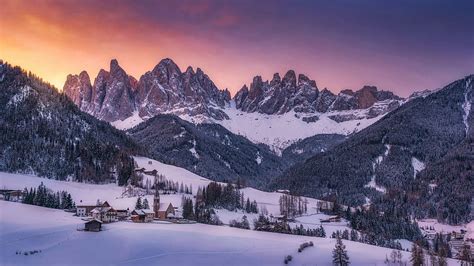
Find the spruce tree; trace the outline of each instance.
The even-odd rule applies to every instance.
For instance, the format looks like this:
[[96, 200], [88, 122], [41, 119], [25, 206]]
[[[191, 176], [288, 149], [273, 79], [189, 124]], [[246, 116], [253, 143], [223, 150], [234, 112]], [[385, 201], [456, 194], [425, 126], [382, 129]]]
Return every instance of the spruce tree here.
[[474, 264], [474, 262], [471, 257], [471, 253], [470, 248], [468, 245], [464, 245], [463, 247], [457, 256], [457, 258], [460, 262], [460, 265], [463, 266], [470, 266]]
[[145, 209], [150, 209], [150, 207], [147, 199], [145, 197], [142, 204], [142, 208]]
[[346, 248], [341, 239], [339, 235], [337, 235], [336, 243], [334, 249], [332, 253], [333, 255], [333, 264], [339, 266], [344, 266], [349, 265], [349, 256], [348, 256]]
[[139, 210], [143, 208], [141, 198], [142, 197], [138, 197], [136, 202], [135, 209]]
[[422, 266], [424, 263], [424, 256], [422, 247], [414, 243], [412, 247], [412, 251], [410, 261], [411, 261], [413, 266]]

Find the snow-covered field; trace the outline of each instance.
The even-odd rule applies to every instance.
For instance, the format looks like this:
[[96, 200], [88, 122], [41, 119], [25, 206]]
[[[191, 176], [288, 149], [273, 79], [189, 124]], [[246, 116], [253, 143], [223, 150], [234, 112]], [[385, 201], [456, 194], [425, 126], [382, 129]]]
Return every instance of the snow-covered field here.
[[[215, 226], [199, 224], [168, 224], [162, 223], [138, 224], [127, 222], [120, 222], [104, 225], [105, 230], [97, 233], [77, 231], [82, 225], [82, 221], [66, 212], [16, 203], [0, 201], [0, 265], [173, 265], [283, 265], [283, 258], [287, 255], [293, 255], [292, 265], [330, 265], [335, 239], [297, 236], [237, 229], [224, 226]], [[352, 265], [383, 265], [385, 257], [392, 250], [349, 241], [345, 241]], [[300, 244], [311, 240], [316, 244], [300, 253], [296, 252]], [[42, 252], [27, 256], [22, 253], [34, 250]], [[409, 259], [409, 253], [403, 252], [404, 261]], [[20, 250], [22, 254], [16, 254]]]
[[[0, 173], [0, 188], [15, 189], [20, 189], [36, 187], [42, 182], [47, 187], [55, 191], [68, 191], [72, 196], [76, 204], [95, 204], [97, 200], [104, 201], [108, 201], [115, 209], [133, 209], [136, 203], [137, 197], [122, 197], [123, 189], [114, 184], [98, 185], [63, 181], [41, 178], [31, 175], [27, 175], [6, 173]], [[156, 170], [160, 174], [164, 175], [166, 179], [192, 186], [194, 195], [199, 187], [207, 186], [211, 181], [182, 168], [166, 164], [144, 157], [134, 157], [139, 167], [149, 171]], [[244, 193], [245, 200], [248, 197], [251, 201], [255, 200], [260, 208], [265, 208], [269, 214], [276, 215], [280, 215], [279, 202], [279, 198], [283, 194], [275, 192], [266, 192], [248, 187], [240, 190]], [[303, 218], [302, 223], [304, 227], [312, 228], [316, 225], [321, 225], [320, 220], [328, 218], [329, 216], [319, 213], [317, 208], [318, 200], [311, 198], [306, 198], [308, 202], [308, 209], [307, 216]], [[259, 216], [255, 214], [249, 214], [239, 211], [234, 212], [222, 209], [217, 211], [218, 216], [224, 224], [228, 224], [230, 220], [235, 219], [240, 220], [244, 214], [247, 216], [250, 222]], [[161, 202], [170, 202], [176, 207], [181, 207], [182, 194], [161, 195]], [[335, 224], [323, 224], [327, 233], [331, 233], [336, 230], [343, 230], [347, 228], [346, 222]], [[150, 204], [153, 202], [153, 195], [145, 196]], [[152, 179], [152, 176], [144, 175], [145, 179]]]
[[[294, 258], [290, 265], [330, 265], [334, 239], [288, 235], [201, 224], [177, 224], [158, 222], [147, 224], [137, 224], [129, 222], [120, 222], [104, 225], [104, 231], [97, 233], [78, 231], [83, 225], [84, 221], [68, 212], [10, 202], [0, 201], [0, 265], [129, 265], [283, 265], [284, 256], [291, 254]], [[26, 187], [36, 187], [42, 182], [49, 188], [57, 191], [64, 190], [70, 192], [76, 203], [95, 203], [97, 199], [106, 200], [115, 208], [133, 208], [137, 197], [121, 197], [123, 189], [113, 184], [99, 185], [51, 180], [28, 175], [0, 173], [0, 188], [19, 189]], [[184, 169], [141, 157], [135, 157], [138, 166], [150, 170], [156, 169], [160, 173], [168, 179], [192, 186], [195, 194], [198, 187], [207, 185], [210, 181]], [[352, 265], [383, 265], [386, 257], [392, 250], [345, 240]], [[247, 187], [243, 191], [246, 197], [257, 201], [259, 207], [264, 207], [272, 214], [279, 214], [279, 193], [261, 191]], [[318, 200], [308, 198], [308, 213], [296, 219], [290, 226], [302, 225], [307, 228], [317, 228], [327, 216], [317, 212], [316, 208]], [[256, 215], [224, 210], [217, 210], [219, 217], [225, 223], [232, 219], [239, 219], [246, 214], [251, 224]], [[346, 221], [338, 223], [328, 223], [322, 224], [329, 237], [333, 231], [348, 228]], [[162, 195], [162, 201], [169, 201], [175, 206], [181, 206], [181, 194]], [[315, 246], [298, 253], [299, 244], [313, 240]], [[41, 252], [29, 256], [22, 253], [36, 250]], [[410, 254], [403, 252], [403, 259], [408, 260]], [[147, 196], [149, 203], [153, 197]]]

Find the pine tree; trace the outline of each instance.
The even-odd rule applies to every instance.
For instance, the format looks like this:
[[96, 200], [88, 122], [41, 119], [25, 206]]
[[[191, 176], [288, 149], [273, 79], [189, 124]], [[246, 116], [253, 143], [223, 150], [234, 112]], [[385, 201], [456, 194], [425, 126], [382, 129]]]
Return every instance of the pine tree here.
[[424, 263], [424, 258], [423, 249], [418, 245], [414, 243], [412, 247], [412, 251], [410, 261], [411, 261], [413, 266], [422, 266]]
[[142, 204], [142, 208], [145, 209], [150, 209], [150, 207], [147, 199], [145, 197]]
[[333, 255], [333, 264], [339, 266], [344, 266], [349, 265], [349, 256], [348, 256], [346, 248], [341, 239], [338, 234], [336, 242], [335, 247], [332, 253]]
[[470, 266], [474, 262], [471, 257], [471, 253], [470, 248], [468, 245], [464, 245], [463, 247], [457, 256], [457, 258], [460, 262], [460, 265], [463, 266]]
[[447, 266], [447, 262], [446, 258], [447, 254], [446, 249], [443, 245], [443, 247], [440, 247], [438, 253], [438, 262], [439, 266]]
[[135, 209], [140, 210], [138, 209], [143, 209], [141, 197], [138, 197], [136, 202]]

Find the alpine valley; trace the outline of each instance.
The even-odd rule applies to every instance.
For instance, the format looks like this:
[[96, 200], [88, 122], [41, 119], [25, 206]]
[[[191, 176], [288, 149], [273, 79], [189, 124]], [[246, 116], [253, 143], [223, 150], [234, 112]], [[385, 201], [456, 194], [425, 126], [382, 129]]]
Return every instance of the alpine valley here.
[[[388, 256], [395, 256], [400, 263], [408, 261], [410, 254], [404, 252], [413, 246], [434, 252], [432, 256], [453, 257], [461, 253], [443, 234], [450, 230], [474, 236], [474, 113], [474, 75], [462, 77], [437, 90], [414, 93], [408, 98], [399, 97], [392, 92], [368, 85], [356, 90], [345, 89], [336, 94], [327, 88], [319, 89], [315, 80], [289, 69], [283, 76], [276, 72], [269, 81], [257, 76], [232, 96], [228, 89], [219, 89], [202, 69], [189, 67], [184, 72], [170, 59], [163, 59], [152, 69], [137, 79], [128, 74], [114, 58], [108, 70], [101, 69], [93, 80], [86, 71], [68, 76], [63, 88], [59, 90], [30, 72], [0, 61], [0, 182], [4, 199], [12, 199], [11, 191], [20, 191], [23, 203], [42, 206], [16, 207], [15, 203], [0, 203], [5, 211], [21, 210], [21, 215], [44, 212], [43, 207], [78, 210], [90, 200], [97, 201], [91, 214], [97, 223], [102, 210], [135, 208], [128, 220], [108, 225], [98, 243], [107, 246], [119, 239], [139, 248], [113, 254], [109, 250], [98, 255], [98, 264], [173, 264], [170, 254], [184, 254], [177, 264], [189, 265], [193, 258], [206, 265], [223, 265], [228, 257], [242, 256], [240, 262], [274, 265], [282, 261], [309, 264], [319, 257], [328, 265], [327, 249], [344, 239], [354, 265], [382, 264]], [[58, 222], [52, 226], [45, 217], [37, 221], [40, 225], [24, 223], [29, 228], [24, 237], [12, 228], [13, 218], [3, 217], [0, 222], [1, 250], [0, 264], [68, 264], [57, 252], [88, 249], [91, 240], [78, 232], [68, 233], [81, 222], [67, 213], [47, 210]], [[161, 235], [169, 239], [168, 245], [159, 244], [160, 254], [139, 245], [153, 246]], [[150, 208], [156, 221], [142, 227], [131, 222], [143, 222]], [[45, 227], [52, 236], [48, 240], [38, 236]], [[281, 253], [277, 259], [265, 250], [269, 247]], [[304, 249], [317, 245], [318, 253], [305, 253]], [[85, 256], [75, 255], [76, 262], [86, 265]], [[24, 251], [39, 261], [22, 258]], [[205, 243], [196, 250], [192, 243]], [[452, 266], [456, 261], [448, 258], [447, 263]], [[301, 250], [293, 252], [297, 242]], [[123, 238], [122, 232], [133, 232]], [[208, 255], [217, 249], [215, 257]], [[282, 236], [265, 232], [287, 234]]]

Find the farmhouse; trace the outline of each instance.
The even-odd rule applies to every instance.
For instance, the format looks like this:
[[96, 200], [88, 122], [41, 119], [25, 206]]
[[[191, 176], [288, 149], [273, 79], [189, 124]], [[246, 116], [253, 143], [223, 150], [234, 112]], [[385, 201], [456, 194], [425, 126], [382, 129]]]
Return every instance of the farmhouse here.
[[8, 201], [18, 202], [22, 201], [24, 196], [24, 192], [20, 190], [15, 190], [4, 189], [0, 190], [0, 199]]
[[118, 219], [116, 210], [114, 209], [109, 205], [107, 201], [102, 204], [102, 205], [95, 208], [90, 212], [93, 218], [101, 221], [104, 223], [116, 222]]
[[120, 210], [116, 210], [117, 214], [117, 218], [119, 221], [127, 219], [129, 216], [129, 210], [127, 209], [122, 209]]
[[94, 219], [85, 223], [85, 231], [98, 232], [101, 230], [102, 222], [99, 220]]
[[339, 222], [341, 221], [341, 217], [339, 216], [332, 216], [330, 217], [326, 218], [328, 219], [322, 219], [320, 220], [322, 224], [323, 223], [338, 222]]
[[145, 223], [152, 222], [154, 218], [155, 214], [154, 211], [147, 209], [142, 209], [138, 210], [133, 210], [131, 214], [131, 218], [133, 222], [140, 223]]

